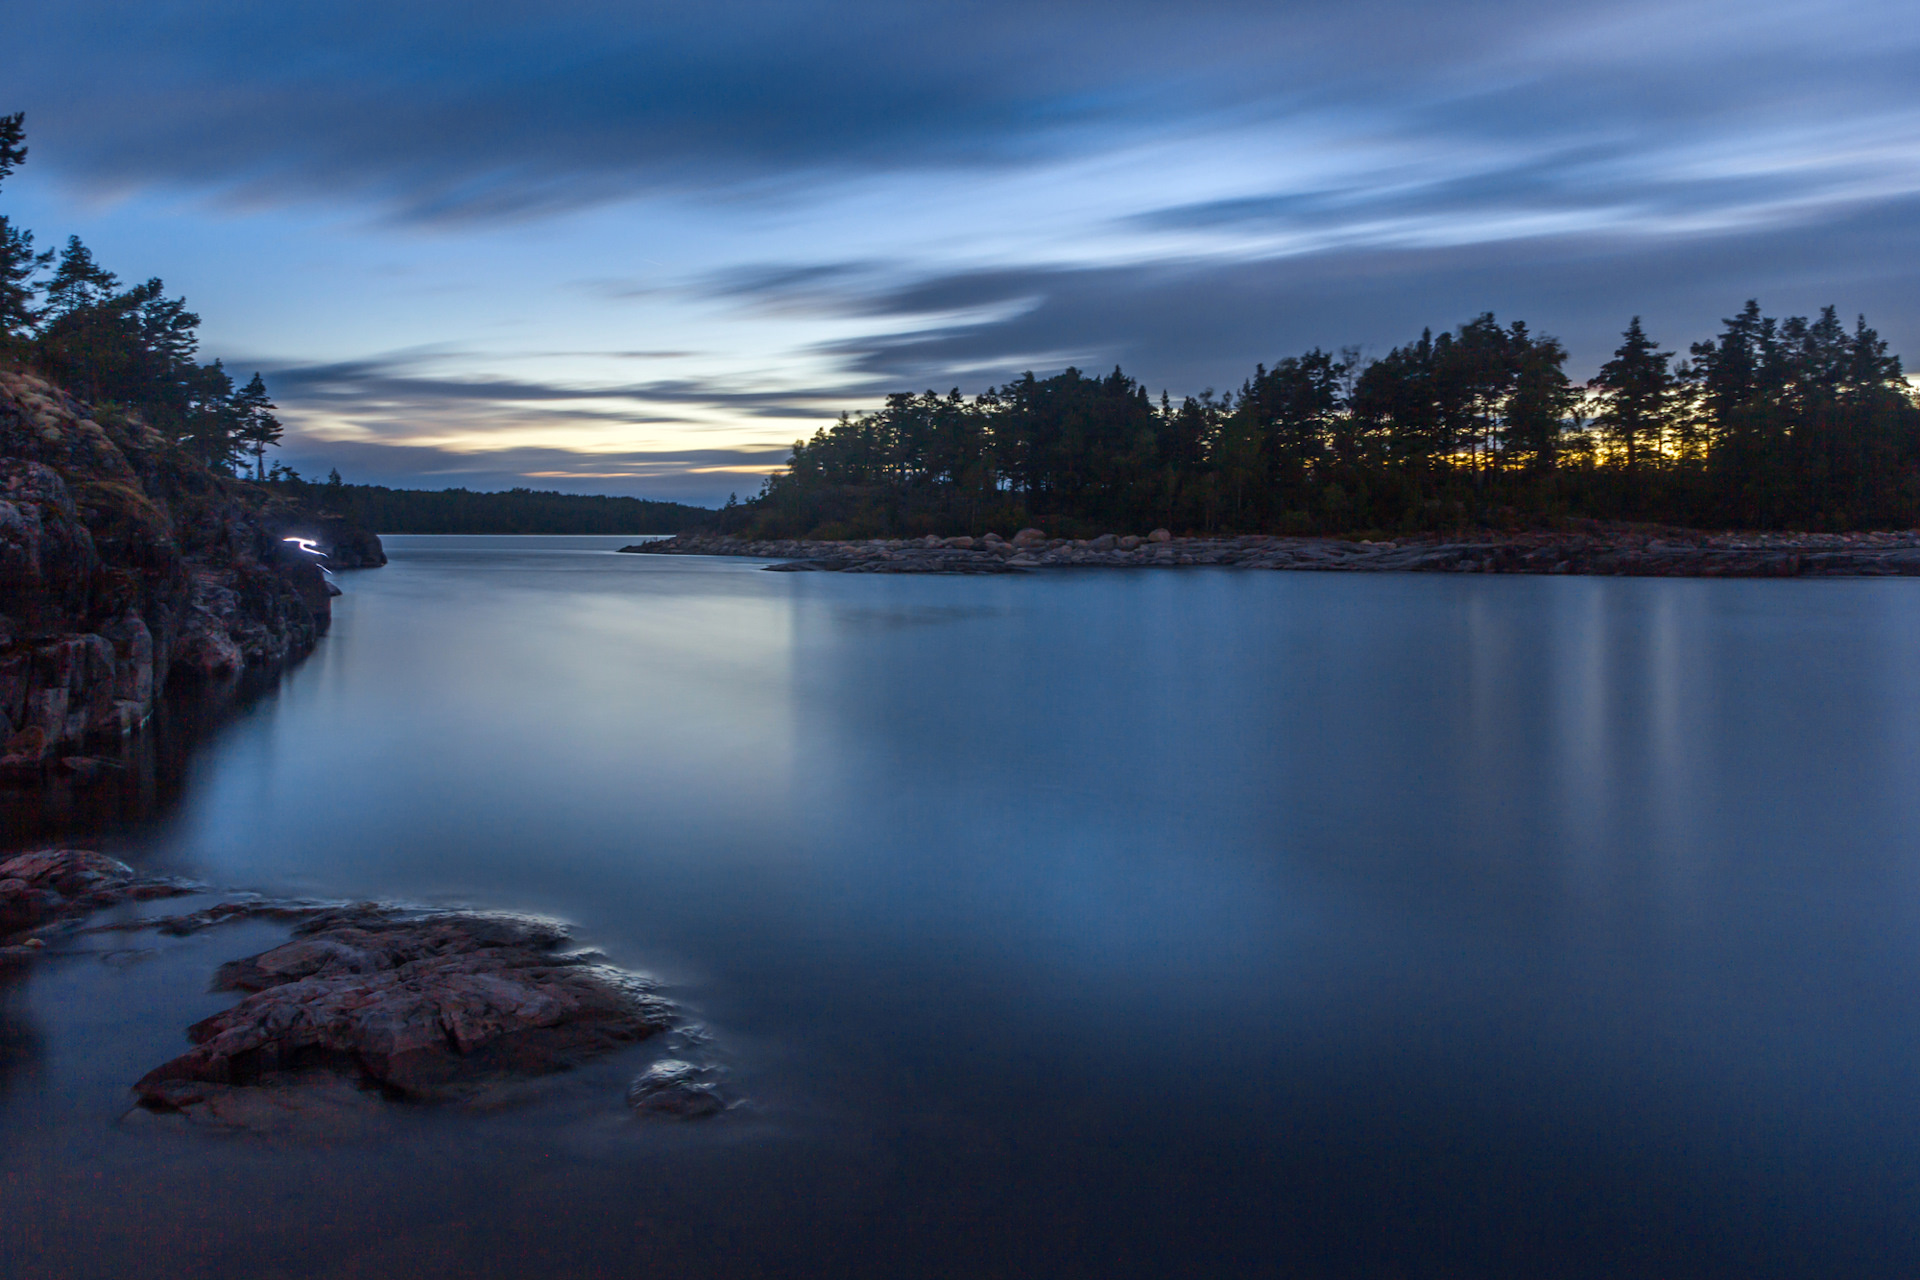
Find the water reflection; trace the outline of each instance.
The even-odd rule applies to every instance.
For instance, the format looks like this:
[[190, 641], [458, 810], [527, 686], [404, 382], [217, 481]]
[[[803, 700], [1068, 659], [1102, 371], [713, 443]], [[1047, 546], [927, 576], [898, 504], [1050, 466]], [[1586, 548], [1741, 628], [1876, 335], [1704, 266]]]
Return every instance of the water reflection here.
[[[165, 1154], [183, 1180], [233, 1192], [192, 1234], [215, 1273], [243, 1274], [305, 1231], [380, 1223], [420, 1275], [621, 1269], [643, 1254], [661, 1274], [1903, 1274], [1919, 1259], [1920, 1103], [1911, 993], [1920, 982], [1914, 768], [1920, 761], [1920, 599], [1905, 582], [1751, 583], [1175, 573], [936, 579], [761, 574], [754, 564], [608, 556], [615, 540], [393, 539], [390, 567], [350, 579], [333, 636], [274, 696], [228, 724], [188, 772], [182, 803], [108, 835], [126, 856], [233, 884], [521, 906], [571, 917], [619, 962], [656, 970], [716, 1025], [760, 1105], [753, 1127], [635, 1134], [587, 1088], [572, 1103], [347, 1158], [298, 1157], [316, 1201], [262, 1226], [236, 1165], [211, 1148]], [[0, 1118], [44, 1166], [76, 1175], [107, 1149], [126, 1175], [66, 1223], [72, 1275], [113, 1271], [80, 1245], [89, 1224], [156, 1190], [145, 1150], [102, 1138], [126, 1072], [171, 1054], [225, 942], [203, 938], [199, 970], [93, 968], [35, 984], [21, 1008], [78, 1086], [51, 1109], [40, 1085], [15, 1087]], [[260, 1156], [249, 1177], [285, 1180], [295, 1166]], [[254, 1243], [207, 1254], [215, 1232]]]

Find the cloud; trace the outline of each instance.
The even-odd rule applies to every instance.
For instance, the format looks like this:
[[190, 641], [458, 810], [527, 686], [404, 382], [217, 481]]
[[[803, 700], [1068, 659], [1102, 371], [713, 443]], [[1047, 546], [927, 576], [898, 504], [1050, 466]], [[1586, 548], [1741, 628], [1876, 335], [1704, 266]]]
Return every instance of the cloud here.
[[[1488, 309], [1561, 336], [1590, 371], [1636, 313], [1669, 345], [1685, 344], [1753, 294], [1775, 311], [1864, 310], [1899, 350], [1920, 348], [1920, 296], [1910, 250], [1920, 226], [1920, 109], [1910, 85], [1920, 32], [1894, 0], [1600, 0], [1580, 6], [1536, 0], [1306, 0], [1255, 6], [1240, 0], [978, 0], [665, 3], [661, 0], [342, 0], [262, 6], [237, 0], [70, 1], [25, 7], [0, 54], [8, 110], [25, 108], [35, 153], [25, 191], [119, 253], [143, 234], [176, 284], [192, 269], [252, 289], [255, 269], [322, 304], [259, 349], [356, 351], [349, 325], [369, 317], [382, 342], [435, 341], [440, 347], [323, 363], [260, 362], [306, 454], [423, 482], [710, 484], [734, 463], [683, 454], [676, 441], [760, 450], [894, 390], [985, 386], [1033, 369], [1122, 367], [1174, 394], [1239, 384], [1255, 364], [1309, 347], [1356, 344], [1375, 352]], [[206, 224], [249, 231], [194, 258], [177, 247]]]
[[1624, 235], [1545, 236], [1483, 244], [1386, 249], [1369, 247], [1254, 260], [1176, 259], [1108, 266], [1000, 268], [927, 277], [860, 300], [869, 314], [904, 317], [1017, 299], [1024, 305], [998, 319], [902, 331], [884, 329], [824, 345], [854, 377], [906, 387], [983, 387], [1031, 369], [1045, 374], [1070, 363], [1102, 370], [1115, 364], [1174, 395], [1239, 384], [1256, 364], [1308, 349], [1357, 345], [1376, 356], [1430, 327], [1447, 328], [1488, 309], [1564, 338], [1572, 353], [1571, 370], [1585, 377], [1609, 355], [1628, 319], [1638, 313], [1669, 346], [1707, 337], [1749, 296], [1758, 296], [1774, 314], [1809, 313], [1830, 302], [1847, 314], [1864, 311], [1896, 348], [1920, 354], [1920, 269], [1906, 249], [1920, 229], [1920, 197], [1869, 204], [1812, 222], [1758, 228], [1739, 234], [1649, 238]]
[[751, 416], [780, 418], [821, 416], [827, 406], [884, 393], [881, 384], [864, 378], [826, 386], [750, 390], [714, 379], [680, 378], [610, 384], [431, 374], [423, 370], [431, 363], [459, 363], [459, 353], [435, 353], [430, 362], [408, 352], [353, 361], [315, 364], [261, 363], [276, 399], [291, 411], [389, 419], [399, 410], [415, 416], [471, 406], [511, 407], [517, 421], [532, 414], [551, 419], [645, 423], [682, 423], [699, 420], [679, 414], [653, 412], [661, 406], [722, 409]]
[[1293, 133], [1462, 154], [1476, 147], [1525, 151], [1544, 138], [1639, 148], [1889, 111], [1911, 115], [1912, 25], [1892, 2], [1813, 7], [1795, 2], [1558, 5], [1536, 0], [1431, 5], [1423, 0], [1311, 0], [1285, 5], [977, 1], [905, 5], [877, 0], [828, 0], [807, 6], [740, 0], [694, 5], [578, 0], [531, 7], [513, 0], [354, 0], [264, 7], [241, 0], [153, 0], [133, 12], [108, 0], [70, 0], [19, 16], [0, 65], [15, 104], [29, 110], [42, 161], [102, 192], [153, 187], [217, 190], [239, 203], [350, 202], [410, 221], [526, 218], [654, 191], [724, 192], [735, 198], [804, 191], [831, 175], [1007, 168], [1059, 162], [1154, 139], [1236, 129], [1282, 141]]

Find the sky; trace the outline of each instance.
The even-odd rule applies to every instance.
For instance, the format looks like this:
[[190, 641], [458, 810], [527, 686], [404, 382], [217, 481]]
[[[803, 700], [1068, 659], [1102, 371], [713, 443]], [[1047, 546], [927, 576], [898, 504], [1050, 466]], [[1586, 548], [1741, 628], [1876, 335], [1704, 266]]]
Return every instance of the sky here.
[[1750, 296], [1771, 314], [1860, 313], [1920, 365], [1920, 11], [1908, 0], [1420, 3], [1415, 0], [953, 3], [436, 0], [60, 2], [11, 12], [0, 58], [0, 111], [25, 110], [31, 153], [0, 205], [48, 246], [76, 233], [125, 280], [159, 276], [202, 317], [202, 356], [263, 374], [288, 426], [283, 458], [304, 472], [406, 487], [544, 488], [713, 502], [750, 494], [796, 439], [895, 390], [980, 390], [1026, 372], [1122, 367], [1158, 394], [1235, 388], [1261, 363], [1318, 346], [1373, 354], [1488, 311], [1564, 339], [1578, 378], [1596, 370], [1633, 314], [1670, 349], [1707, 337]]

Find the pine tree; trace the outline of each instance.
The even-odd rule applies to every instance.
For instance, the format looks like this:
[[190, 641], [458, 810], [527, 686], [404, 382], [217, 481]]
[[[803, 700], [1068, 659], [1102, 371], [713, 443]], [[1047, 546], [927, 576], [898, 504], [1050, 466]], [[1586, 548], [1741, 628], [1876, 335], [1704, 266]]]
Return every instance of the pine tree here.
[[54, 273], [46, 287], [46, 312], [49, 323], [102, 305], [112, 299], [119, 287], [118, 277], [97, 264], [90, 251], [75, 234], [69, 237]]
[[23, 112], [18, 112], [0, 117], [0, 184], [25, 160], [28, 153], [25, 141]]
[[[32, 231], [15, 227], [7, 217], [0, 215], [0, 346], [19, 346], [39, 323], [39, 311], [34, 305], [35, 288], [34, 279], [52, 260], [52, 252], [34, 253]], [[23, 112], [0, 117], [0, 183], [26, 159], [27, 151], [24, 141]]]
[[249, 382], [233, 395], [232, 406], [238, 424], [236, 434], [244, 449], [253, 456], [255, 480], [266, 480], [264, 455], [267, 448], [278, 443], [283, 433], [282, 425], [272, 412], [276, 407], [268, 396], [261, 375], [256, 371]]
[[217, 358], [210, 366], [193, 366], [183, 381], [188, 398], [179, 440], [212, 469], [230, 474], [242, 449], [233, 382]]
[[36, 329], [43, 313], [35, 306], [36, 278], [53, 260], [52, 250], [34, 253], [32, 232], [15, 227], [6, 216], [0, 214], [0, 344], [15, 346], [22, 344]]

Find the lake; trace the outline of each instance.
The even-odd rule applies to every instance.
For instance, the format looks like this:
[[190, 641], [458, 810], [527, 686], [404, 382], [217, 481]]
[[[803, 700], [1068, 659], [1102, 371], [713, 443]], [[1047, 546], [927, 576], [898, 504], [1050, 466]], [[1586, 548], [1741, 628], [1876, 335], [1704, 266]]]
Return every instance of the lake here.
[[491, 1116], [401, 1109], [383, 1130], [320, 1144], [158, 1132], [118, 1123], [133, 1079], [185, 1048], [184, 1026], [233, 1002], [204, 990], [213, 967], [285, 936], [261, 922], [176, 939], [128, 934], [108, 958], [54, 958], [0, 990], [0, 1236], [12, 1277], [893, 1276], [1897, 1276], [1920, 1271], [1920, 589], [1904, 580], [1736, 581], [1081, 570], [992, 578], [763, 573], [759, 562], [609, 554], [628, 539], [392, 537], [389, 567], [344, 575], [332, 633], [308, 660], [174, 759], [170, 783], [75, 818], [75, 836], [144, 868], [271, 892], [472, 904], [558, 914], [617, 963], [653, 974], [707, 1026], [744, 1106], [701, 1124], [645, 1122], [626, 1114], [623, 1083], [661, 1053], [645, 1044]]

